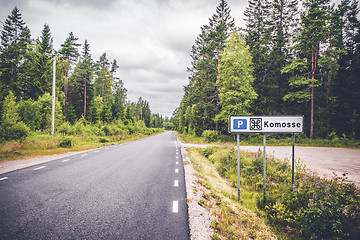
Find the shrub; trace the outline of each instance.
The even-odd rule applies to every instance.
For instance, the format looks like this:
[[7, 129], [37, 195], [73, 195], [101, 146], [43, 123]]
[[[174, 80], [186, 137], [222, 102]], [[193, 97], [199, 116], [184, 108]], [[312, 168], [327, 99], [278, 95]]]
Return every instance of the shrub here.
[[71, 138], [64, 138], [60, 140], [59, 146], [63, 148], [71, 148], [72, 144], [72, 142]]
[[104, 137], [100, 137], [99, 140], [100, 143], [105, 143], [110, 141], [108, 138]]
[[26, 124], [22, 122], [18, 122], [12, 123], [5, 121], [0, 127], [0, 138], [2, 141], [19, 140], [23, 140], [29, 135], [30, 131], [30, 130], [26, 125]]
[[68, 134], [69, 132], [71, 127], [69, 123], [68, 122], [64, 122], [64, 123], [60, 125], [57, 129], [57, 132], [64, 134]]
[[204, 137], [205, 138], [207, 142], [214, 142], [218, 140], [218, 135], [219, 135], [217, 131], [211, 130], [206, 130], [202, 133], [202, 137]]

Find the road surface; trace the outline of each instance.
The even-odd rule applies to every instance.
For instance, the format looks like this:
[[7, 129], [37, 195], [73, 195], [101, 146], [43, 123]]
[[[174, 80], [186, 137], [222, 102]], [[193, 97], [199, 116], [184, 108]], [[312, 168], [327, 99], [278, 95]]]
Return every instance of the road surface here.
[[180, 147], [176, 146], [176, 139], [173, 131], [165, 133], [127, 144], [116, 145], [93, 150], [7, 173], [0, 174], [0, 239], [153, 239], [189, 239], [189, 232], [184, 174], [181, 159]]
[[[307, 168], [316, 173], [329, 179], [333, 177], [334, 173], [341, 177], [343, 173], [347, 173], [348, 180], [355, 183], [356, 185], [360, 186], [360, 149], [329, 148], [323, 147], [301, 147], [295, 146], [295, 159], [300, 159], [305, 164]], [[292, 154], [292, 146], [266, 146], [266, 154], [269, 156], [274, 156], [275, 158], [291, 160]], [[241, 151], [257, 152], [259, 149], [263, 151], [263, 146], [240, 146]]]

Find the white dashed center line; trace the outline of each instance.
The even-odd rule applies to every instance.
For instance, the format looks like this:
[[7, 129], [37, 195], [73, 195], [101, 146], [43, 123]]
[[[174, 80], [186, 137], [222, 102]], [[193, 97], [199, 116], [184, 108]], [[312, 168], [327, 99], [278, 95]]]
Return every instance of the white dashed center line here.
[[178, 201], [173, 201], [173, 211], [172, 209], [173, 213], [178, 213]]
[[88, 154], [85, 154], [81, 155], [81, 157], [83, 157], [87, 155]]
[[32, 170], [36, 171], [34, 170], [39, 170], [47, 167], [45, 166], [40, 166], [42, 167], [38, 167]]
[[2, 177], [4, 178], [0, 178], [0, 182], [1, 181], [8, 179], [8, 177]]
[[174, 182], [174, 187], [178, 187], [179, 186], [179, 182], [180, 181], [176, 180]]
[[71, 159], [66, 159], [61, 162], [66, 162], [70, 160]]

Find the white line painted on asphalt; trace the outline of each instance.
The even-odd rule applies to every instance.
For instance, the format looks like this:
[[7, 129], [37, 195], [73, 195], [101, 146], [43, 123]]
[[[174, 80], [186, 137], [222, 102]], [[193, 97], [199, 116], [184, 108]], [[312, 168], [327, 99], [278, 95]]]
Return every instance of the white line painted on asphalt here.
[[61, 162], [64, 162], [71, 161], [69, 160], [71, 159], [66, 159]]
[[178, 213], [178, 201], [173, 201], [173, 211], [172, 209], [173, 213]]
[[179, 185], [179, 181], [178, 180], [174, 180], [174, 187], [178, 187]]
[[2, 177], [4, 178], [0, 178], [0, 182], [1, 181], [8, 179], [8, 177]]
[[93, 152], [97, 153], [100, 152], [98, 151], [100, 150], [97, 150]]
[[176, 158], [177, 159], [179, 159], [178, 155]]
[[32, 170], [39, 170], [47, 167], [45, 166], [40, 166], [42, 167], [38, 167]]
[[176, 165], [178, 165], [178, 162], [176, 162]]
[[85, 154], [81, 155], [81, 157], [83, 157], [87, 155], [88, 154]]
[[180, 171], [177, 169], [175, 169], [175, 173], [178, 173]]

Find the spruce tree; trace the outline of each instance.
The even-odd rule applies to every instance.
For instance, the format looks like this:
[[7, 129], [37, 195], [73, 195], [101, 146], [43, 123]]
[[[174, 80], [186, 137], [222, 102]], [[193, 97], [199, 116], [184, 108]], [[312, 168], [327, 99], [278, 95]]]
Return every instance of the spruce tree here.
[[[228, 117], [232, 115], [248, 115], [250, 112], [250, 107], [252, 102], [257, 96], [252, 86], [254, 80], [251, 56], [248, 47], [246, 47], [243, 40], [235, 30], [231, 36], [221, 55], [221, 65], [220, 69], [221, 71], [220, 76], [217, 82], [220, 88], [219, 96], [221, 101], [221, 112], [216, 117], [219, 122], [223, 122], [225, 127], [228, 120]], [[224, 127], [222, 132], [226, 133], [228, 129]]]
[[27, 84], [27, 80], [24, 75], [24, 62], [26, 53], [29, 51], [29, 46], [31, 42], [30, 31], [26, 26], [19, 9], [16, 6], [3, 24], [3, 29], [1, 33], [0, 72], [1, 72], [0, 79], [0, 102], [2, 102], [11, 90], [18, 100], [24, 97], [24, 89]]

